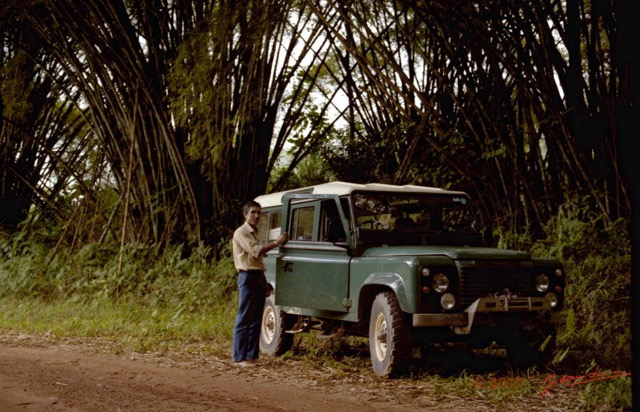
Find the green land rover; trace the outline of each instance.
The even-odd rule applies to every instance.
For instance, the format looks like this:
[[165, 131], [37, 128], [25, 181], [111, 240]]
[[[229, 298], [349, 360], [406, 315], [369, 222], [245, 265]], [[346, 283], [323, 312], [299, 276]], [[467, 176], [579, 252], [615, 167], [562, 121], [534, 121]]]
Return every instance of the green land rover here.
[[465, 342], [472, 348], [484, 348], [495, 342], [505, 346], [510, 363], [520, 368], [543, 362], [552, 345], [555, 327], [562, 319], [565, 276], [562, 264], [556, 259], [531, 257], [527, 252], [490, 248], [489, 231], [479, 228], [466, 193], [429, 187], [334, 182], [300, 189], [259, 196], [255, 200], [261, 204], [263, 213], [259, 230], [264, 242], [271, 241], [284, 231], [289, 233], [289, 242], [265, 256], [266, 278], [275, 291], [267, 300], [262, 321], [260, 347], [264, 354], [282, 354], [292, 348], [294, 333], [316, 330], [324, 336], [354, 335], [368, 337], [374, 372], [383, 377], [398, 377], [409, 372], [415, 348], [425, 348], [434, 343]]

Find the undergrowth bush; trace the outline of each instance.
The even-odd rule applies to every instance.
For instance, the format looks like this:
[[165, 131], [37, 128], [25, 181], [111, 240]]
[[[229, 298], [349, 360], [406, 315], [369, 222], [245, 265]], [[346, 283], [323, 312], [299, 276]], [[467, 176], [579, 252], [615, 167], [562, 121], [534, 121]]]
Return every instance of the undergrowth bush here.
[[566, 276], [565, 299], [566, 325], [558, 331], [556, 355], [554, 361], [557, 365], [571, 371], [584, 370], [594, 362], [602, 368], [629, 370], [631, 365], [631, 250], [630, 221], [621, 219], [610, 224], [604, 223], [601, 216], [581, 205], [589, 204], [585, 199], [565, 204], [554, 218], [549, 221], [545, 228], [548, 235], [546, 240], [534, 242], [525, 236], [503, 237], [502, 245], [525, 250], [529, 249], [534, 256], [551, 256], [560, 259], [565, 267]]
[[32, 333], [44, 333], [52, 337], [103, 337], [112, 339], [115, 345], [127, 345], [139, 351], [159, 350], [188, 342], [203, 342], [199, 349], [224, 357], [228, 356], [236, 306], [228, 304], [237, 298], [236, 279], [230, 245], [221, 246], [218, 250], [202, 245], [185, 252], [181, 246], [166, 248], [160, 253], [154, 247], [128, 246], [121, 250], [114, 244], [89, 244], [74, 252], [63, 250], [51, 257], [52, 248], [14, 236], [0, 235], [0, 329]]
[[189, 257], [185, 257], [181, 245], [169, 248], [160, 253], [153, 247], [130, 246], [120, 249], [117, 245], [99, 244], [86, 245], [76, 252], [59, 251], [54, 257], [50, 256], [51, 251], [38, 244], [32, 244], [21, 239], [3, 237], [0, 241], [0, 297], [33, 298], [49, 301], [71, 299], [89, 302], [94, 300], [109, 299], [119, 301], [133, 300], [138, 303], [153, 306], [172, 306], [181, 311], [195, 312], [206, 306], [225, 304], [235, 293], [235, 271], [229, 245], [223, 246], [218, 255], [222, 257], [215, 262], [212, 248], [202, 245], [190, 251]]

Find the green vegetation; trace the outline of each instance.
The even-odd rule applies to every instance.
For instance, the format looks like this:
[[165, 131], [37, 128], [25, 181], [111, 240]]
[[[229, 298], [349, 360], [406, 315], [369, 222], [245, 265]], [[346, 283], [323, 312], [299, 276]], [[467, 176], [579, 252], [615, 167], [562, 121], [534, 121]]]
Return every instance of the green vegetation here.
[[236, 308], [228, 303], [235, 301], [235, 286], [234, 269], [228, 250], [220, 250], [221, 259], [213, 263], [211, 248], [201, 246], [185, 257], [181, 248], [166, 249], [160, 254], [152, 248], [127, 248], [121, 251], [114, 245], [88, 245], [73, 254], [59, 253], [50, 262], [46, 247], [21, 242], [18, 237], [11, 240], [4, 238], [0, 244], [4, 257], [0, 263], [0, 328], [7, 330], [19, 330], [28, 333], [45, 333], [59, 337], [107, 337], [141, 350], [151, 346], [175, 347], [192, 340], [210, 340], [212, 353], [220, 354], [228, 348]]
[[599, 215], [586, 213], [575, 202], [564, 206], [549, 224], [547, 230], [552, 236], [544, 242], [539, 242], [533, 246], [533, 253], [556, 256], [562, 260], [568, 273], [566, 289], [567, 309], [567, 321], [565, 329], [560, 331], [558, 339], [559, 349], [555, 361], [568, 367], [583, 370], [593, 362], [602, 367], [628, 370], [631, 364], [631, 259], [630, 222], [620, 219], [604, 229]]
[[[41, 232], [0, 238], [0, 331], [7, 333], [24, 333], [49, 336], [54, 339], [83, 338], [107, 339], [115, 351], [162, 352], [198, 351], [201, 355], [228, 358], [231, 345], [236, 296], [235, 275], [228, 243], [216, 250], [202, 245], [187, 252], [181, 247], [166, 248], [161, 251], [151, 247], [89, 244], [74, 252], [64, 251], [51, 255], [53, 243]], [[526, 236], [501, 237], [501, 244], [530, 250], [537, 255], [554, 255], [562, 259], [568, 274], [567, 297], [567, 327], [559, 332], [553, 371], [558, 377], [585, 375], [597, 370], [629, 372], [631, 363], [631, 298], [631, 254], [629, 222], [619, 221], [604, 230], [597, 216], [585, 214], [574, 203], [562, 207], [547, 229], [554, 236], [543, 242], [527, 241]], [[505, 368], [481, 374], [462, 369], [446, 370], [427, 363], [404, 383], [428, 381], [435, 397], [444, 397], [453, 390], [457, 396], [481, 396], [499, 403], [527, 397], [538, 397], [549, 372], [531, 370], [524, 374], [517, 374]], [[282, 361], [299, 360], [311, 370], [321, 368], [330, 370], [336, 379], [352, 379], [370, 369], [367, 340], [350, 337], [337, 342], [318, 339], [312, 334], [295, 340], [294, 351], [283, 356]], [[629, 376], [604, 380], [572, 387], [559, 383], [551, 390], [575, 397], [581, 408], [608, 410], [629, 408], [631, 404], [631, 380]]]

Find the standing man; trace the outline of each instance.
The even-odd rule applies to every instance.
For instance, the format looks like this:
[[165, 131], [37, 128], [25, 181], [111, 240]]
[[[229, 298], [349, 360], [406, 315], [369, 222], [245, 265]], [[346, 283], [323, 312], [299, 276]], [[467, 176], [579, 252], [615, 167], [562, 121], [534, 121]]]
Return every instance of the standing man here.
[[260, 244], [258, 232], [258, 225], [261, 215], [261, 205], [253, 200], [243, 206], [245, 223], [234, 232], [233, 239], [233, 254], [235, 267], [238, 271], [239, 305], [234, 329], [232, 361], [239, 366], [249, 366], [259, 358], [259, 347], [260, 329], [265, 300], [271, 293], [271, 289], [265, 278], [263, 258], [266, 253], [288, 241], [288, 236], [286, 232], [280, 235], [276, 240], [265, 245]]

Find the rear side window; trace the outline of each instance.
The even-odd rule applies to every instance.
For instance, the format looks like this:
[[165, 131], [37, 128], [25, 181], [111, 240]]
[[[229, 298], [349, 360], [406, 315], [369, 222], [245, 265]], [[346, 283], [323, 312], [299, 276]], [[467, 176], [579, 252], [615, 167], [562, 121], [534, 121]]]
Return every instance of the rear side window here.
[[266, 243], [273, 241], [281, 234], [282, 211], [265, 212], [263, 211], [259, 224], [258, 228], [261, 242]]

